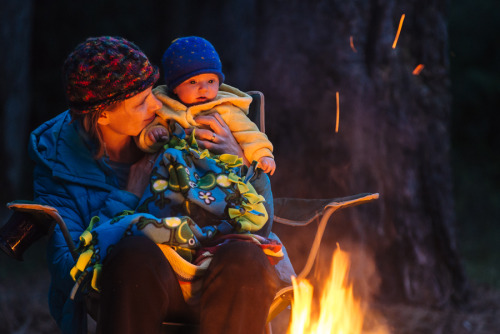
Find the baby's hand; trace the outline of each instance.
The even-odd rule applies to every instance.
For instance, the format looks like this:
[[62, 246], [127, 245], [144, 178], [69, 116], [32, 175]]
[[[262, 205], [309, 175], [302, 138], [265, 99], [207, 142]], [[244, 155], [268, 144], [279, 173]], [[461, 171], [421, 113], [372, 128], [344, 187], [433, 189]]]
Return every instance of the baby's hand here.
[[161, 142], [165, 142], [169, 140], [169, 135], [168, 131], [165, 127], [161, 126], [154, 126], [153, 128], [149, 130], [148, 135], [149, 140], [153, 143]]
[[276, 168], [276, 164], [273, 158], [267, 157], [263, 157], [259, 159], [258, 164], [257, 166], [261, 168], [265, 173], [270, 173], [268, 174], [273, 175]]

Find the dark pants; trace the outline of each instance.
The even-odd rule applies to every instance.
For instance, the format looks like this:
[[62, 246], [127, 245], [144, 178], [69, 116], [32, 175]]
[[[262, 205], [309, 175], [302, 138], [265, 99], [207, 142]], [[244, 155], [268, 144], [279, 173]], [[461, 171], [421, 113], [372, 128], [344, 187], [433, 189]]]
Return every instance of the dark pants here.
[[201, 334], [243, 333], [256, 334], [263, 333], [268, 310], [278, 286], [278, 280], [273, 268], [259, 247], [248, 242], [235, 242], [222, 246], [215, 255], [205, 275], [200, 304], [197, 308], [189, 307], [185, 302], [175, 274], [159, 248], [151, 241], [145, 237], [127, 237], [120, 242], [106, 260], [103, 267], [101, 282], [100, 309], [97, 322], [97, 332], [101, 334], [125, 333], [160, 333], [162, 321], [199, 323]]

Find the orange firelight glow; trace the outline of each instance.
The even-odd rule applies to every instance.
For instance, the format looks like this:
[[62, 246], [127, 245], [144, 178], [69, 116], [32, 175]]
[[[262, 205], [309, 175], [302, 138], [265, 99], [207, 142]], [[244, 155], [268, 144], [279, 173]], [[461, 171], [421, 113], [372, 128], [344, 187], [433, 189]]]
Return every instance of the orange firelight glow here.
[[419, 64], [413, 71], [413, 73], [412, 71], [413, 75], [419, 75], [424, 68], [424, 65], [423, 64]]
[[348, 253], [344, 252], [338, 246], [334, 253], [329, 277], [325, 281], [320, 298], [318, 311], [313, 305], [313, 286], [305, 279], [298, 280], [292, 277], [294, 295], [292, 303], [291, 323], [289, 328], [287, 334], [322, 334], [326, 333], [337, 334], [359, 334], [363, 333], [378, 334], [390, 334], [385, 325], [377, 325], [370, 329], [364, 328], [367, 312], [366, 304], [353, 297], [353, 286], [348, 280], [348, 274], [350, 267], [350, 259]]
[[405, 16], [405, 14], [402, 14], [399, 25], [397, 33], [395, 39], [393, 43], [392, 48], [395, 49], [397, 44], [402, 27]]
[[350, 36], [350, 46], [353, 51], [353, 52], [357, 53], [357, 49], [355, 48], [353, 40], [353, 36]]
[[335, 132], [338, 133], [339, 127], [339, 92], [336, 92], [336, 123]]

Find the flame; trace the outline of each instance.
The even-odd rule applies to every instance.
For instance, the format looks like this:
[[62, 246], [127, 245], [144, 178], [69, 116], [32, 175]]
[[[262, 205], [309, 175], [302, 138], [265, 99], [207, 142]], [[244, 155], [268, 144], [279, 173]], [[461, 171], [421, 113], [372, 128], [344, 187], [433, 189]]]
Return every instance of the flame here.
[[287, 334], [323, 334], [327, 333], [338, 334], [359, 334], [363, 333], [380, 334], [389, 334], [385, 326], [375, 323], [371, 324], [376, 328], [371, 328], [369, 332], [362, 329], [366, 319], [367, 311], [366, 303], [362, 303], [359, 299], [354, 298], [352, 283], [349, 282], [347, 277], [350, 267], [350, 262], [349, 255], [338, 246], [334, 253], [330, 274], [325, 283], [322, 294], [319, 301], [319, 310], [315, 312], [313, 305], [313, 287], [307, 279], [297, 280], [294, 276], [292, 279], [294, 295], [292, 303], [291, 323], [288, 330]]
[[402, 27], [405, 16], [405, 14], [402, 14], [399, 25], [397, 33], [395, 39], [393, 43], [392, 48], [395, 49], [397, 44]]
[[350, 36], [350, 46], [353, 51], [353, 52], [357, 53], [357, 49], [355, 48], [353, 40], [353, 36]]
[[412, 74], [415, 75], [419, 75], [424, 68], [424, 65], [423, 64], [419, 64], [413, 71]]
[[335, 132], [338, 133], [339, 127], [339, 92], [336, 92], [336, 123]]

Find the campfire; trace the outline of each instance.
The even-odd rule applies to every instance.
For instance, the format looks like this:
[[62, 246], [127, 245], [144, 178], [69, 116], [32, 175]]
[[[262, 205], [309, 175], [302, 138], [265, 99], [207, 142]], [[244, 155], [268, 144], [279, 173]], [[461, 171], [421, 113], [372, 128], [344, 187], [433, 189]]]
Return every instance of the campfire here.
[[292, 303], [291, 323], [287, 334], [323, 334], [327, 333], [338, 334], [390, 334], [386, 327], [369, 313], [367, 303], [354, 297], [352, 284], [348, 279], [350, 264], [349, 254], [341, 250], [338, 245], [334, 253], [329, 277], [323, 282], [320, 298], [313, 298], [313, 285], [306, 279], [293, 279], [293, 285], [294, 297]]

